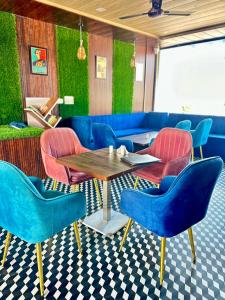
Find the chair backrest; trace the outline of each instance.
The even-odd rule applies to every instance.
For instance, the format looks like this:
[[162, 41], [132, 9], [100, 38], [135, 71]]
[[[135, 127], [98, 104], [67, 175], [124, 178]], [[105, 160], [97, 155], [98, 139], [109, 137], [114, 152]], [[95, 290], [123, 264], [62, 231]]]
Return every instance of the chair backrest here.
[[69, 128], [53, 128], [44, 131], [40, 139], [41, 149], [43, 152], [43, 154], [47, 154], [57, 158], [68, 155], [76, 154], [79, 153], [79, 150], [82, 145], [81, 144], [77, 136], [73, 130]]
[[109, 125], [101, 123], [93, 123], [92, 126], [92, 130], [95, 148], [98, 149], [110, 146], [111, 145], [115, 147], [116, 147], [116, 143], [115, 141], [116, 137], [112, 129]]
[[[26, 241], [30, 241], [30, 237], [35, 235], [36, 233], [39, 234], [39, 229], [46, 213], [45, 208], [41, 206], [41, 202], [45, 201], [42, 196], [37, 190], [26, 175], [16, 167], [9, 163], [0, 160], [0, 176], [2, 179], [0, 189], [0, 226], [2, 227]], [[37, 223], [37, 214], [40, 218]], [[37, 198], [41, 201], [37, 203]]]
[[164, 162], [167, 162], [173, 159], [175, 159], [180, 157], [187, 156], [186, 157], [191, 155], [192, 143], [192, 139], [191, 134], [187, 131], [185, 131], [180, 129], [172, 128], [163, 128], [156, 137], [153, 144], [151, 145], [149, 149], [152, 155], [153, 155], [159, 158]]
[[175, 127], [176, 128], [182, 129], [185, 130], [190, 130], [191, 128], [191, 121], [189, 120], [185, 120], [178, 122]]
[[208, 139], [209, 135], [212, 125], [213, 121], [210, 117], [199, 122], [197, 126], [193, 132], [192, 131], [193, 142], [193, 146], [194, 148], [199, 147], [206, 144]]
[[177, 177], [172, 184], [169, 189], [157, 203], [156, 201], [156, 205], [163, 213], [161, 221], [157, 220], [157, 221], [162, 222], [161, 230], [164, 230], [165, 236], [173, 236], [187, 229], [203, 219], [206, 215], [210, 199], [217, 180], [222, 170], [223, 162], [220, 157], [211, 157], [213, 158], [204, 159], [188, 165]]

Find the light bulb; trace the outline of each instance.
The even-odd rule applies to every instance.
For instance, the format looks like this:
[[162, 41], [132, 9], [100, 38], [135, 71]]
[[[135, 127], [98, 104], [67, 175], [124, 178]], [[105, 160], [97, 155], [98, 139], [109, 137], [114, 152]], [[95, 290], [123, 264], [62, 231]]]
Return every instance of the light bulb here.
[[77, 58], [80, 60], [85, 60], [86, 59], [86, 55], [85, 48], [83, 46], [83, 40], [80, 40], [80, 45], [77, 52]]

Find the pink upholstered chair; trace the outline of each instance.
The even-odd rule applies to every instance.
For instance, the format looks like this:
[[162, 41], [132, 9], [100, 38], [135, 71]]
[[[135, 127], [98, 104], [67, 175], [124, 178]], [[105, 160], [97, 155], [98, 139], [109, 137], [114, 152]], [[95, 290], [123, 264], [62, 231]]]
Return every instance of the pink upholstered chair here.
[[[72, 169], [63, 166], [57, 163], [56, 159], [63, 156], [71, 155], [75, 154], [79, 154], [90, 151], [90, 150], [82, 146], [77, 136], [73, 130], [69, 128], [53, 128], [44, 131], [40, 138], [41, 150], [44, 167], [47, 175], [53, 179], [53, 189], [56, 189], [57, 185], [57, 182], [62, 182], [62, 183], [71, 185], [73, 191], [79, 190], [79, 183], [83, 182], [87, 180], [92, 179], [92, 177], [85, 173]], [[94, 183], [98, 199], [101, 205], [101, 199], [97, 179], [94, 178]]]
[[191, 134], [187, 131], [175, 128], [163, 128], [159, 133], [151, 146], [136, 153], [143, 154], [149, 154], [156, 157], [162, 160], [159, 162], [153, 163], [145, 167], [134, 172], [134, 175], [137, 176], [135, 181], [134, 188], [137, 188], [139, 177], [147, 180], [159, 186], [160, 182], [165, 176], [174, 175], [178, 175], [185, 167], [189, 163], [191, 154], [192, 146], [192, 139]]

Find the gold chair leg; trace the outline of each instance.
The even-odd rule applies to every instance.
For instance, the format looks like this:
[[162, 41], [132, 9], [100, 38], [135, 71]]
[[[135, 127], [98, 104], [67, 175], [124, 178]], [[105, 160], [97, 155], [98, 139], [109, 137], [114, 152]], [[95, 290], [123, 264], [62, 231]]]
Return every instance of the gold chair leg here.
[[137, 189], [139, 181], [139, 177], [137, 176], [135, 180], [134, 187], [134, 189]]
[[191, 159], [193, 163], [194, 161], [194, 148], [192, 148]]
[[167, 238], [163, 237], [161, 239], [161, 252], [160, 267], [160, 285], [162, 285], [164, 278], [164, 263], [165, 257], [166, 243], [166, 239]]
[[93, 180], [97, 196], [97, 198], [99, 202], [100, 208], [102, 205], [101, 196], [99, 188], [98, 181], [95, 177]]
[[79, 184], [75, 184], [71, 186], [71, 192], [79, 192]]
[[195, 263], [196, 263], [196, 257], [195, 248], [193, 236], [192, 228], [189, 228], [188, 230], [188, 234], [191, 247], [192, 255], [192, 262]]
[[155, 187], [158, 188], [160, 187], [160, 184], [155, 184]]
[[80, 238], [79, 231], [78, 227], [77, 222], [74, 222], [73, 227], [74, 225], [74, 230], [77, 243], [79, 252], [82, 256], [82, 251]]
[[44, 284], [43, 273], [42, 258], [42, 254], [41, 243], [37, 243], [36, 246], [37, 261], [38, 267], [38, 271], [40, 286], [40, 291], [42, 297], [44, 294]]
[[6, 259], [8, 251], [8, 250], [10, 243], [11, 237], [11, 233], [9, 232], [7, 232], [6, 240], [5, 245], [3, 256], [2, 262], [2, 266], [3, 268], [6, 260]]
[[57, 188], [57, 180], [53, 179], [53, 190], [56, 190]]
[[122, 240], [120, 244], [119, 252], [121, 251], [127, 237], [129, 231], [133, 222], [131, 218], [130, 217], [126, 226], [124, 234]]
[[200, 158], [203, 159], [203, 155], [202, 146], [200, 146]]

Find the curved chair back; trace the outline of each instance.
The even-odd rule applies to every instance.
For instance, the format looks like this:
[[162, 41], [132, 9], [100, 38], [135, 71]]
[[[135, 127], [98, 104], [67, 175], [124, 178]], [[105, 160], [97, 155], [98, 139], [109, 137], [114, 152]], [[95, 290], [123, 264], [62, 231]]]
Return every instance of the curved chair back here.
[[111, 145], [115, 147], [114, 148], [116, 147], [116, 143], [115, 141], [116, 137], [112, 129], [109, 125], [101, 123], [93, 123], [92, 126], [92, 131], [95, 147], [97, 149], [103, 148], [107, 147]]
[[189, 120], [184, 120], [179, 122], [178, 122], [175, 127], [176, 128], [177, 128], [189, 131], [191, 128], [191, 121]]
[[195, 129], [191, 132], [193, 140], [193, 147], [196, 148], [204, 145], [207, 143], [209, 135], [212, 125], [213, 120], [210, 117], [199, 122]]
[[184, 156], [189, 156], [191, 155], [192, 143], [192, 139], [191, 135], [188, 131], [180, 130], [182, 129], [170, 128], [163, 128], [156, 137], [153, 144], [150, 146], [151, 152], [151, 154], [159, 158], [164, 162], [167, 162], [174, 159]]
[[[2, 161], [0, 161], [0, 177], [5, 179], [1, 181], [0, 194], [0, 226], [4, 228], [8, 231], [26, 241], [30, 241], [34, 235], [38, 236], [39, 229], [42, 228], [42, 223], [51, 221], [44, 217], [47, 216], [45, 208], [39, 205], [44, 199], [24, 173], [12, 164]], [[40, 220], [37, 222], [36, 215], [40, 215]], [[40, 198], [40, 203], [37, 203], [37, 198]]]
[[160, 200], [156, 205], [160, 207], [160, 211], [164, 212], [161, 216], [161, 233], [164, 236], [173, 236], [182, 232], [202, 220], [206, 215], [210, 199], [217, 180], [222, 170], [223, 162], [220, 157], [213, 157], [193, 163], [186, 167], [174, 181], [165, 195], [165, 198]]

